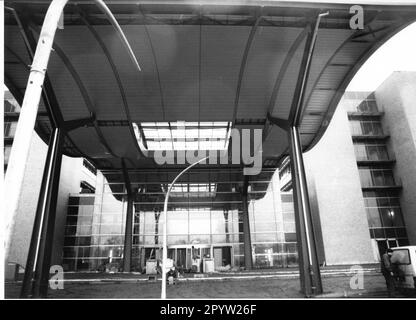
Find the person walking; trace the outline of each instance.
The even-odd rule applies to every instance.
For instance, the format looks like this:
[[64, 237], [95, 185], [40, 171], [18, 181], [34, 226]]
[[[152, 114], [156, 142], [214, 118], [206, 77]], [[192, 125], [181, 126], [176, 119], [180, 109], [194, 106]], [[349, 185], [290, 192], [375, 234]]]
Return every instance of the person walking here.
[[386, 251], [382, 256], [381, 259], [381, 271], [385, 279], [387, 287], [389, 297], [395, 297], [395, 281], [392, 263], [391, 262], [391, 258], [393, 251], [393, 250], [389, 248]]

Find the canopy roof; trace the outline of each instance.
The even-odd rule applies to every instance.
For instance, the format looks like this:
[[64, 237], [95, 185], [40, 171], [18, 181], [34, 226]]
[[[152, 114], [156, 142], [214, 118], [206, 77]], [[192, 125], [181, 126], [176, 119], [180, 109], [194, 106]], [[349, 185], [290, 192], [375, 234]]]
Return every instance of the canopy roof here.
[[[294, 95], [306, 42], [317, 16], [321, 12], [329, 11], [329, 15], [322, 18], [319, 29], [306, 90], [300, 133], [304, 149], [312, 148], [324, 133], [339, 101], [351, 79], [368, 57], [390, 37], [416, 19], [416, 6], [364, 5], [364, 30], [351, 30], [350, 25], [350, 5], [342, 4], [259, 1], [233, 1], [226, 5], [207, 1], [121, 1], [105, 1], [121, 26], [139, 61], [142, 71], [136, 70], [116, 33], [105, 17], [92, 1], [70, 1], [65, 9], [64, 30], [58, 30], [47, 72], [49, 84], [45, 84], [46, 93], [39, 109], [37, 131], [46, 142], [51, 132], [51, 123], [48, 116], [49, 108], [59, 116], [57, 121], [67, 121], [94, 116], [94, 122], [68, 132], [65, 138], [64, 153], [70, 156], [85, 156], [100, 169], [119, 169], [123, 158], [128, 169], [158, 168], [151, 156], [137, 140], [138, 132], [143, 135], [143, 126], [149, 128], [149, 123], [166, 127], [178, 121], [201, 123], [221, 124], [227, 128], [263, 128], [263, 167], [273, 167], [288, 152], [287, 132], [268, 121], [267, 114], [280, 119], [288, 119], [294, 107]], [[5, 6], [14, 8], [24, 27], [21, 31], [11, 10], [5, 10], [5, 83], [18, 101], [22, 102], [31, 61], [25, 42], [34, 49], [47, 8], [51, 1], [18, 0], [6, 2]]]

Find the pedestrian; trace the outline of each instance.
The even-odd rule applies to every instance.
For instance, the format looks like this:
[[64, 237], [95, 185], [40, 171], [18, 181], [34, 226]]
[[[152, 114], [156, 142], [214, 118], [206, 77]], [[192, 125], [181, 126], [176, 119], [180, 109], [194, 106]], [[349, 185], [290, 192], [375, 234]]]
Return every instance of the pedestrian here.
[[386, 251], [382, 256], [381, 259], [381, 271], [385, 279], [387, 287], [389, 297], [395, 297], [395, 276], [393, 270], [393, 266], [391, 262], [391, 258], [393, 251], [393, 250], [389, 248]]

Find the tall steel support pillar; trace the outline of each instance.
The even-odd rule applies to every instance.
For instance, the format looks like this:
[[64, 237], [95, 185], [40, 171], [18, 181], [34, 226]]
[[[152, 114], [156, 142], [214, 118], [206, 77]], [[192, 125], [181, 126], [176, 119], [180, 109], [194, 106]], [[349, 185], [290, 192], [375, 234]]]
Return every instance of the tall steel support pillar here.
[[131, 270], [132, 243], [133, 216], [133, 196], [131, 188], [130, 181], [124, 160], [122, 160], [122, 164], [124, 180], [126, 186], [127, 194], [127, 205], [126, 216], [125, 237], [124, 241], [123, 262], [123, 272], [130, 272]]
[[250, 228], [249, 217], [248, 205], [247, 186], [245, 182], [245, 186], [244, 186], [241, 194], [242, 206], [243, 229], [244, 237], [244, 254], [245, 268], [249, 270], [253, 268], [252, 248]]
[[133, 198], [131, 195], [127, 195], [127, 209], [126, 216], [125, 237], [124, 241], [123, 262], [123, 271], [126, 272], [130, 272], [131, 270], [132, 245], [133, 213]]
[[293, 191], [295, 212], [296, 228], [298, 243], [298, 251], [300, 272], [301, 286], [302, 292], [308, 297], [313, 295], [322, 293], [322, 284], [320, 274], [316, 245], [316, 239], [313, 228], [311, 212], [309, 201], [306, 178], [299, 132], [297, 127], [289, 127], [289, 142], [291, 162], [292, 178]]
[[55, 127], [50, 141], [43, 175], [41, 188], [37, 206], [34, 224], [25, 271], [21, 292], [21, 298], [34, 297], [46, 297], [49, 283], [49, 272], [52, 253], [55, 224], [57, 200], [59, 185], [62, 157], [61, 149], [63, 137], [63, 133], [61, 129]]
[[290, 114], [285, 127], [288, 133], [288, 137], [291, 161], [292, 179], [296, 225], [301, 287], [302, 292], [308, 297], [322, 293], [322, 285], [316, 247], [316, 238], [314, 234], [305, 173], [302, 152], [302, 145], [300, 140], [299, 129], [303, 117], [305, 94], [311, 65], [321, 19], [329, 14], [329, 12], [319, 12], [317, 16], [315, 23], [310, 25], [309, 34], [305, 42], [304, 51], [301, 63]]

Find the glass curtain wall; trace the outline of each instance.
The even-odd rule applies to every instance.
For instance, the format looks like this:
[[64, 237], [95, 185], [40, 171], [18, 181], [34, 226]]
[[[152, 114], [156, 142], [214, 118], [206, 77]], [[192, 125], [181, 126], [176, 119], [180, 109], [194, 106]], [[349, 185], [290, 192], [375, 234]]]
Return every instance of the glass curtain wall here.
[[[196, 251], [201, 258], [214, 258], [215, 269], [239, 267], [244, 265], [243, 219], [241, 190], [243, 185], [243, 176], [241, 170], [196, 170], [182, 176], [172, 190], [168, 208], [168, 256], [175, 260], [178, 266], [188, 270]], [[104, 172], [106, 179], [101, 187], [97, 184], [96, 194], [79, 197], [73, 197], [68, 208], [67, 231], [65, 236], [64, 263], [67, 270], [99, 270], [105, 263], [122, 264], [127, 199], [126, 190], [120, 172]], [[278, 173], [271, 170], [250, 178], [248, 189], [248, 203], [254, 267], [261, 268], [286, 267], [297, 264], [296, 241], [292, 197], [290, 193], [281, 194], [279, 190]], [[133, 270], [141, 271], [145, 268], [147, 259], [161, 258], [163, 227], [163, 205], [167, 188], [177, 173], [165, 171], [155, 172], [130, 172], [130, 180], [134, 196], [133, 211], [133, 248], [132, 252]]]

